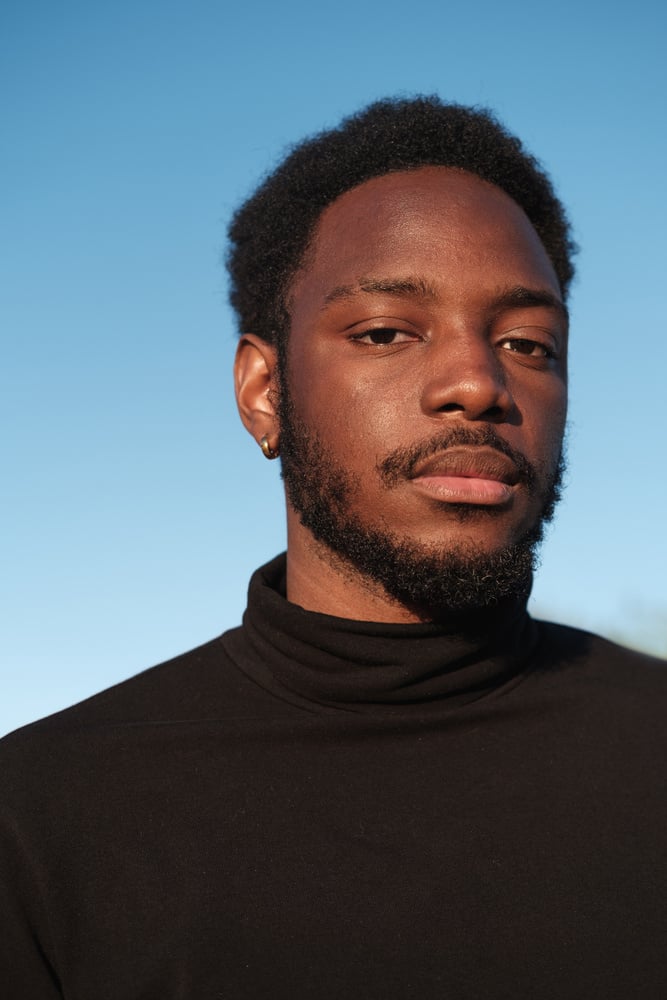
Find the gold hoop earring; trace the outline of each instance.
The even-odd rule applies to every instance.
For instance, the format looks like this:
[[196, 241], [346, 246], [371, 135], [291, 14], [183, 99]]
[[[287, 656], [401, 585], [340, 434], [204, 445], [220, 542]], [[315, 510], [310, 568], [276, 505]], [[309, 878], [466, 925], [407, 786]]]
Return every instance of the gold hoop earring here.
[[276, 459], [279, 455], [279, 449], [278, 447], [274, 450], [269, 443], [267, 435], [263, 435], [259, 443], [262, 452], [267, 459], [270, 460]]

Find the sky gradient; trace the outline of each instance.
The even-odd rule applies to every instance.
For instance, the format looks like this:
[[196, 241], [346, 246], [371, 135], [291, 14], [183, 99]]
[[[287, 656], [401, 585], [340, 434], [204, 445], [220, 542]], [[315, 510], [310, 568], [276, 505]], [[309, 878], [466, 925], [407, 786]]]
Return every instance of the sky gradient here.
[[665, 384], [667, 346], [662, 311], [666, 251], [665, 6], [657, 3], [623, 5], [563, 3], [547, 14], [526, 3], [342, 2], [319, 11], [306, 4], [120, 1], [114, 4], [9, 1], [0, 18], [0, 82], [3, 94], [1, 322], [2, 594], [0, 733], [33, 720], [210, 638], [240, 621], [249, 574], [284, 546], [284, 518], [278, 463], [267, 463], [240, 425], [233, 402], [231, 368], [236, 336], [222, 265], [228, 216], [290, 144], [380, 96], [436, 92], [446, 99], [491, 107], [545, 165], [568, 209], [581, 250], [571, 301], [571, 394], [568, 489], [544, 549], [531, 607], [540, 615], [590, 628], [667, 655]]

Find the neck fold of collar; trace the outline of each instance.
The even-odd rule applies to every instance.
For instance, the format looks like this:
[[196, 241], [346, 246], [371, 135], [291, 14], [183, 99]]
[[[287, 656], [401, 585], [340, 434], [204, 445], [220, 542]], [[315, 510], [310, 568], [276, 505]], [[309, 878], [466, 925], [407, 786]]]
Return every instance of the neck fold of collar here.
[[296, 704], [314, 705], [357, 712], [399, 715], [419, 709], [429, 715], [479, 699], [517, 678], [524, 670], [537, 642], [537, 627], [527, 613], [525, 599], [512, 600], [474, 613], [454, 614], [443, 622], [420, 624], [387, 624], [344, 619], [308, 611], [287, 601], [285, 594], [286, 559], [284, 554], [258, 570], [250, 581], [248, 605], [241, 630], [236, 632], [227, 649], [244, 672], [277, 695]]

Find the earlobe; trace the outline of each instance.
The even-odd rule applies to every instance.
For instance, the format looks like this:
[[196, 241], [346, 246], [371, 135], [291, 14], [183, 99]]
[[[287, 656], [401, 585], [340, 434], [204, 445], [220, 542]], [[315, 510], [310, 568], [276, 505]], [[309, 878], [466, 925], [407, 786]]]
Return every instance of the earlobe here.
[[239, 413], [245, 427], [261, 447], [262, 438], [271, 443], [271, 448], [277, 452], [277, 442], [279, 430], [277, 416], [274, 405], [277, 391], [277, 352], [275, 347], [254, 334], [243, 334], [237, 348], [234, 366], [235, 392]]

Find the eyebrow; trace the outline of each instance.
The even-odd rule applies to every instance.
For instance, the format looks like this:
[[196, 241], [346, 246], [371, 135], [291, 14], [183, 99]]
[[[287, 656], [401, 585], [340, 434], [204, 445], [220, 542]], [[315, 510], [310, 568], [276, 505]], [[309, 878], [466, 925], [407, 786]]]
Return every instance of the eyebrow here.
[[[323, 308], [334, 302], [357, 297], [360, 293], [381, 294], [405, 298], [413, 298], [432, 302], [441, 297], [435, 286], [423, 279], [409, 277], [404, 279], [370, 279], [360, 278], [357, 283], [337, 286], [325, 296]], [[568, 310], [560, 298], [548, 289], [538, 288], [529, 288], [520, 284], [499, 291], [489, 304], [491, 309], [497, 311], [514, 308], [546, 307], [558, 312], [567, 323], [569, 317]]]
[[549, 308], [561, 314], [565, 321], [569, 321], [569, 314], [566, 306], [559, 297], [547, 289], [533, 288], [518, 285], [501, 291], [491, 303], [492, 307], [497, 309], [541, 307]]
[[410, 277], [403, 279], [370, 279], [360, 278], [356, 284], [341, 285], [334, 288], [325, 296], [324, 302], [325, 306], [337, 301], [355, 297], [361, 292], [390, 295], [398, 297], [409, 297], [432, 301], [438, 298], [438, 293], [432, 285], [423, 279]]

